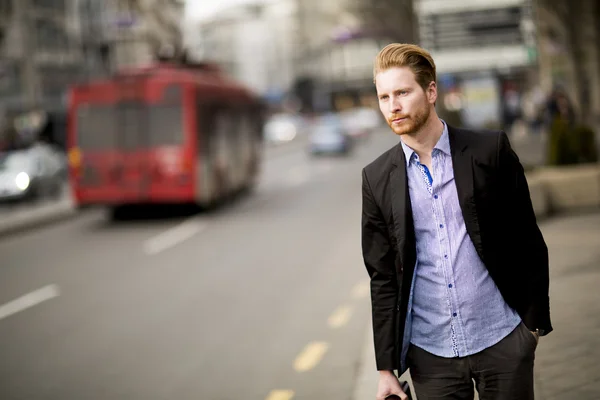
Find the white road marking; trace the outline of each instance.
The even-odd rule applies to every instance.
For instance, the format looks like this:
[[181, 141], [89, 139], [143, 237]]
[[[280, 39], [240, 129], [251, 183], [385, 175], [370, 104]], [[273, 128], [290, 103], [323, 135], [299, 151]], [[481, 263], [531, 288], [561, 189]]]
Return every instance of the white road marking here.
[[342, 306], [337, 309], [334, 312], [328, 319], [328, 323], [329, 327], [334, 328], [340, 328], [348, 323], [352, 315], [353, 309], [349, 306]]
[[265, 400], [291, 400], [294, 396], [294, 391], [290, 390], [273, 390], [268, 396]]
[[364, 280], [357, 284], [356, 284], [352, 290], [352, 297], [356, 299], [359, 299], [364, 298], [368, 296], [370, 292], [370, 281], [368, 280]]
[[294, 369], [298, 372], [305, 372], [314, 368], [320, 362], [324, 355], [329, 349], [329, 344], [325, 342], [312, 342], [308, 344], [298, 356], [294, 362]]
[[46, 301], [59, 296], [60, 292], [58, 286], [52, 284], [41, 288], [20, 297], [10, 302], [0, 306], [0, 320], [27, 309]]
[[206, 222], [200, 221], [195, 218], [187, 220], [180, 224], [154, 237], [147, 240], [144, 244], [144, 252], [149, 255], [155, 255], [180, 243], [190, 238], [205, 229], [208, 225]]

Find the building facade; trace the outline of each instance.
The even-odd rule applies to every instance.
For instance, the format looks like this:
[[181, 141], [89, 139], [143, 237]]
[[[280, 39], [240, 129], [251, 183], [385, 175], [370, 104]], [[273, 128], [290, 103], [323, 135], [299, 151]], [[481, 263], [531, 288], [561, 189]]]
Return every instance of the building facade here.
[[7, 109], [19, 109], [35, 107], [50, 108], [60, 107], [63, 102], [65, 89], [72, 80], [81, 74], [83, 63], [74, 23], [74, 2], [70, 0], [0, 0], [0, 107]]
[[509, 129], [521, 117], [522, 99], [537, 81], [536, 69], [537, 61], [534, 18], [531, 0], [498, 0], [493, 2], [478, 0], [420, 0], [417, 5], [420, 44], [430, 51], [436, 63], [441, 100], [438, 108], [443, 117], [455, 124], [480, 128]]
[[207, 20], [191, 21], [186, 33], [186, 46], [192, 58], [199, 61], [205, 60], [217, 63], [224, 72], [235, 78], [262, 95], [275, 95], [291, 85], [295, 71], [294, 56], [296, 40], [295, 1], [274, 2], [253, 4], [222, 10]]
[[594, 127], [600, 138], [600, 3], [595, 0], [582, 0], [575, 2], [568, 2], [560, 0], [535, 0], [538, 51], [539, 57], [538, 69], [540, 85], [546, 94], [558, 87], [565, 91], [573, 104], [578, 121]]
[[182, 50], [183, 44], [182, 24], [183, 20], [184, 0], [78, 0], [79, 30], [88, 62], [88, 71], [94, 74], [107, 73], [130, 67], [138, 67], [153, 63], [161, 52], [177, 53]]
[[381, 47], [391, 41], [414, 42], [412, 2], [408, 0], [386, 0], [387, 5], [399, 6], [405, 21], [406, 34], [398, 36], [374, 28], [374, 20], [361, 19], [367, 8], [373, 8], [366, 0], [344, 0], [328, 1], [306, 0], [281, 0], [273, 2], [261, 2], [220, 12], [211, 19], [197, 22], [196, 29], [189, 29], [187, 41], [195, 58], [214, 61], [220, 64], [224, 70], [268, 98], [277, 101], [287, 97], [292, 93], [299, 95], [310, 109], [328, 109], [335, 106], [329, 93], [356, 87], [367, 90], [373, 90], [372, 77], [373, 59]]

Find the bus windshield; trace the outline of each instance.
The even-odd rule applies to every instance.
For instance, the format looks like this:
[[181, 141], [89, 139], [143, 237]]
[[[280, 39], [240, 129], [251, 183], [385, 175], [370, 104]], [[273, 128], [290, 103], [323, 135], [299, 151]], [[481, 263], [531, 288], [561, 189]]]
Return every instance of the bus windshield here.
[[183, 141], [183, 111], [182, 94], [179, 86], [169, 86], [163, 92], [163, 96], [157, 101], [147, 102], [143, 100], [128, 100], [110, 104], [87, 103], [77, 106], [77, 139], [81, 149], [96, 151], [115, 149], [123, 149], [130, 150], [163, 146], [181, 145]]
[[77, 135], [79, 146], [85, 150], [99, 151], [118, 148], [133, 149], [144, 147], [179, 145], [183, 143], [183, 115], [181, 103], [175, 104], [171, 103], [167, 104], [158, 103], [152, 104], [145, 104], [141, 102], [124, 102], [117, 105], [86, 104], [79, 106], [77, 112]]

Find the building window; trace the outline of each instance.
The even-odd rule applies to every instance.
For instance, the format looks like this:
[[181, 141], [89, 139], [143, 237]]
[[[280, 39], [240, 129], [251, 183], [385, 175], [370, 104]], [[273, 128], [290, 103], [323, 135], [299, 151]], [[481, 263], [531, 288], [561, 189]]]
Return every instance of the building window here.
[[51, 10], [62, 11], [66, 11], [66, 7], [65, 2], [64, 0], [32, 0], [32, 3], [35, 8], [40, 9]]
[[51, 20], [38, 19], [35, 28], [36, 32], [35, 36], [36, 40], [36, 46], [38, 50], [63, 50], [67, 48], [68, 44], [67, 36], [63, 29]]
[[8, 19], [12, 13], [12, 0], [0, 0], [0, 19]]
[[19, 94], [22, 90], [21, 83], [21, 78], [19, 72], [20, 72], [17, 64], [9, 61], [4, 62], [0, 63], [0, 97], [6, 97], [15, 96]]
[[40, 74], [40, 84], [42, 92], [45, 97], [58, 99], [62, 97], [69, 85], [75, 81], [80, 77], [81, 71], [79, 68], [75, 67], [70, 68], [62, 67], [46, 66], [40, 68], [39, 72]]

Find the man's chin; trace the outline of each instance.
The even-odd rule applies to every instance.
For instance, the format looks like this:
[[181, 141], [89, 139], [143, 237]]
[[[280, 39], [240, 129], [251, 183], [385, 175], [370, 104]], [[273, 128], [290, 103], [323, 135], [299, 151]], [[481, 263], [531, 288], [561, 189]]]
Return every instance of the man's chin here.
[[392, 126], [392, 130], [396, 135], [401, 136], [406, 135], [411, 133], [411, 130], [406, 128], [402, 129], [394, 128]]

